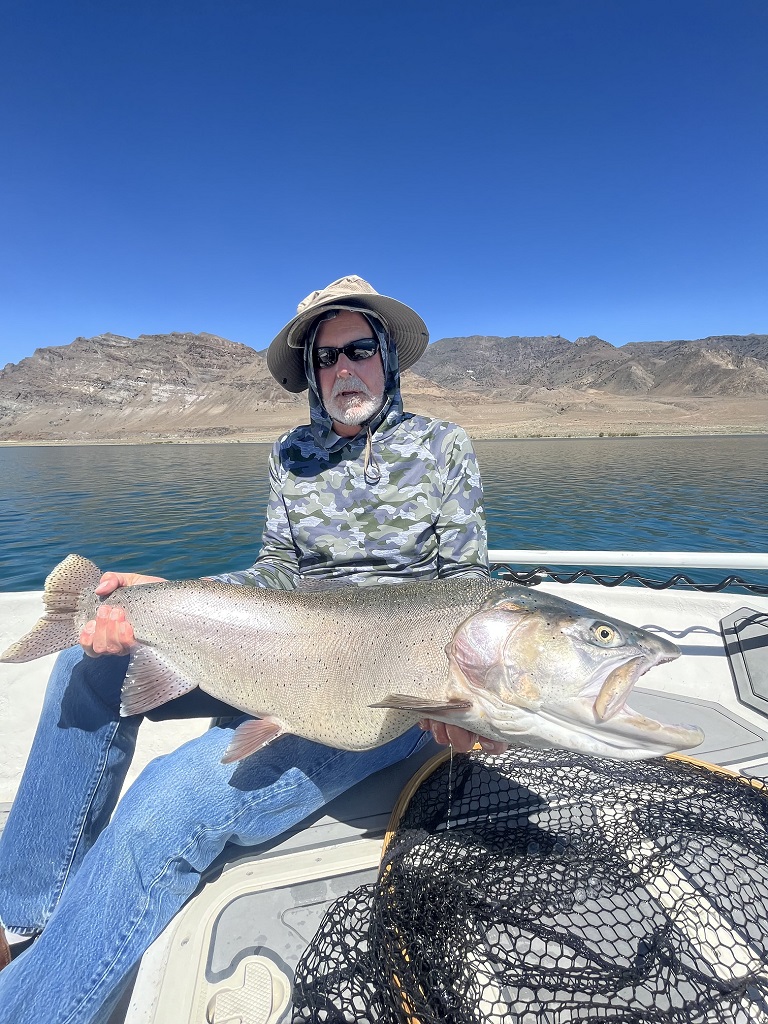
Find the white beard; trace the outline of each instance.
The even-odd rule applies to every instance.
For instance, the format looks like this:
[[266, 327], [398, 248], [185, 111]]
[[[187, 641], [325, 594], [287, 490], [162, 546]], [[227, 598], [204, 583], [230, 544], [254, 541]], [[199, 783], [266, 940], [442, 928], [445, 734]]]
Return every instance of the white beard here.
[[[378, 396], [373, 395], [363, 382], [355, 377], [349, 377], [344, 380], [337, 380], [334, 385], [331, 396], [325, 401], [325, 407], [332, 420], [350, 426], [362, 424], [374, 416], [379, 410], [383, 403], [383, 394]], [[344, 396], [341, 392], [355, 390], [356, 394]]]

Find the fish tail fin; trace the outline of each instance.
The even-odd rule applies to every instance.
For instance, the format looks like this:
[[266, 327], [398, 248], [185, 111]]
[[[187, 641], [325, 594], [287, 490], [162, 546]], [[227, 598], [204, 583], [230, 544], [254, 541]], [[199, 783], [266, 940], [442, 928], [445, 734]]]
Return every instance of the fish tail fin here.
[[[70, 554], [54, 568], [46, 580], [43, 597], [45, 613], [32, 630], [0, 655], [0, 663], [23, 663], [70, 647], [78, 642], [80, 628], [87, 619], [91, 603], [88, 599], [100, 580], [102, 573], [94, 563], [82, 556]], [[92, 601], [94, 613], [98, 602], [95, 596]]]

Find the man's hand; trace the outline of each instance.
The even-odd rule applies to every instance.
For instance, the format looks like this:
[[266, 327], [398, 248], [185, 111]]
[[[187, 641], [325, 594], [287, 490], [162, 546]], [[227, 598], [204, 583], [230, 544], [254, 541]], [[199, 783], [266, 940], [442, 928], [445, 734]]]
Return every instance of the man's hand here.
[[[96, 619], [86, 623], [79, 636], [79, 641], [88, 656], [97, 657], [103, 654], [125, 655], [135, 643], [133, 628], [126, 620], [124, 609], [102, 605], [97, 610]], [[164, 578], [132, 573], [105, 572], [102, 576], [101, 580], [95, 591], [97, 595], [105, 597], [120, 588], [149, 583], [164, 582]]]
[[426, 731], [431, 731], [436, 742], [442, 745], [451, 745], [456, 751], [464, 753], [471, 751], [478, 742], [485, 753], [497, 754], [504, 753], [508, 748], [508, 744], [498, 741], [479, 736], [460, 727], [429, 719], [422, 719], [419, 723], [420, 727]]

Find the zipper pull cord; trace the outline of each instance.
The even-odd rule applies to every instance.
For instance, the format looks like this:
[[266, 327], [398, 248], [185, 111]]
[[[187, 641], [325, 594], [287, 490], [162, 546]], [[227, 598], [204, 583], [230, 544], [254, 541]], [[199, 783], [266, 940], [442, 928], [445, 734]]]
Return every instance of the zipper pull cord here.
[[372, 433], [369, 425], [367, 428], [367, 437], [365, 449], [364, 466], [364, 477], [367, 483], [378, 483], [381, 478], [381, 471], [372, 449]]

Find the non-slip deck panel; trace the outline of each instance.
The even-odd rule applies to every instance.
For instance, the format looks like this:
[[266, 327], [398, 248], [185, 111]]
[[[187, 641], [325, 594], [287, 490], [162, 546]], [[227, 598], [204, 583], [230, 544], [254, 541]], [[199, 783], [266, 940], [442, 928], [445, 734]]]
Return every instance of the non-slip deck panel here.
[[768, 614], [743, 606], [735, 612], [723, 618], [720, 623], [722, 634], [736, 693], [740, 702], [768, 718]]
[[762, 755], [768, 756], [768, 733], [717, 703], [688, 696], [657, 692], [636, 688], [630, 698], [629, 704], [635, 710], [647, 716], [669, 723], [695, 725], [705, 733], [705, 740], [696, 747], [683, 752], [694, 757], [717, 764], [727, 765], [758, 758]]

